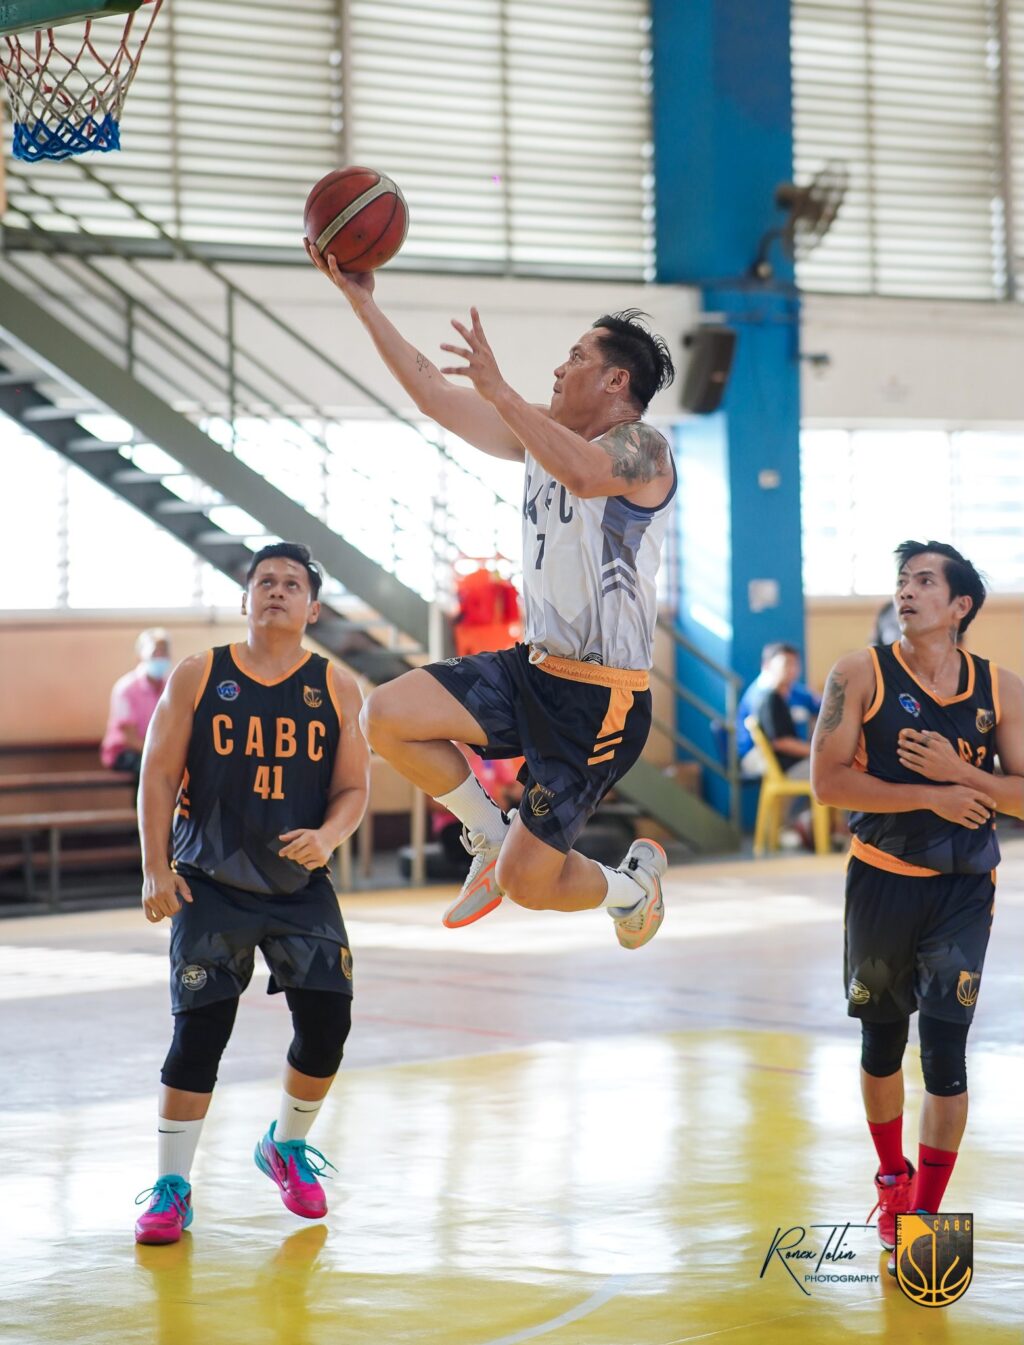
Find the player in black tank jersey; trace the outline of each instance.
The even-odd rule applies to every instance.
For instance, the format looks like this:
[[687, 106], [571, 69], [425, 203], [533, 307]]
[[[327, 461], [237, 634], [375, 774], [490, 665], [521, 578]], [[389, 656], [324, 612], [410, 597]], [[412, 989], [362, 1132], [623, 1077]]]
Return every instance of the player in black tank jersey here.
[[269, 992], [285, 992], [295, 1033], [287, 1058], [280, 1115], [256, 1146], [255, 1162], [277, 1185], [286, 1207], [303, 1217], [320, 1217], [327, 1208], [317, 1176], [327, 1162], [305, 1139], [338, 1069], [351, 1022], [352, 957], [327, 865], [336, 848], [355, 830], [366, 809], [369, 753], [359, 727], [361, 697], [354, 679], [300, 643], [306, 628], [319, 614], [320, 571], [301, 544], [279, 542], [256, 553], [249, 570], [243, 611], [248, 617], [248, 640], [186, 659], [172, 673], [146, 739], [139, 806], [144, 872], [143, 907], [150, 922], [172, 917], [170, 954], [174, 1037], [162, 1070], [157, 1177], [150, 1204], [135, 1226], [138, 1242], [175, 1242], [192, 1220], [190, 1167], [240, 998], [253, 973], [257, 946], [271, 970]]
[[[985, 587], [973, 565], [948, 544], [907, 542], [897, 548], [898, 574], [895, 602], [902, 635], [893, 646], [876, 646], [839, 659], [830, 674], [812, 748], [812, 785], [820, 801], [851, 810], [852, 848], [847, 870], [844, 977], [849, 1013], [862, 1023], [861, 1083], [867, 1119], [877, 1156], [878, 1233], [884, 1247], [895, 1247], [895, 1215], [916, 1210], [936, 1213], [956, 1159], [967, 1116], [966, 1039], [976, 1003], [994, 906], [994, 871], [999, 859], [995, 813], [1024, 817], [1024, 684], [1018, 676], [960, 648], [962, 637], [985, 600]], [[924, 1089], [917, 1169], [902, 1152], [903, 1058], [911, 1015], [918, 1009]], [[992, 773], [997, 756], [1002, 774]]]

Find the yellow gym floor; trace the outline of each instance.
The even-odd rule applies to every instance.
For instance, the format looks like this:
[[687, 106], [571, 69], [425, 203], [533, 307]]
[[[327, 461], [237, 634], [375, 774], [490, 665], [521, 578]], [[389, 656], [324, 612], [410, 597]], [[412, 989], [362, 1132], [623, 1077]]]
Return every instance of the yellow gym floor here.
[[[874, 1156], [859, 1107], [857, 1027], [846, 1018], [841, 985], [842, 860], [809, 857], [687, 866], [669, 874], [666, 923], [653, 944], [634, 954], [620, 950], [603, 912], [570, 916], [506, 909], [463, 931], [445, 931], [438, 920], [450, 894], [394, 892], [344, 900], [356, 965], [356, 1019], [342, 1074], [310, 1138], [340, 1169], [328, 1188], [331, 1211], [320, 1225], [294, 1219], [252, 1161], [252, 1148], [277, 1110], [279, 1068], [290, 1034], [285, 1006], [258, 975], [245, 999], [193, 1172], [195, 1223], [178, 1246], [135, 1248], [133, 1197], [154, 1179], [156, 1078], [167, 1040], [166, 931], [125, 910], [0, 923], [4, 1083], [0, 1093], [0, 1339], [4, 1344], [149, 1345], [679, 1345], [696, 1340], [748, 1345], [930, 1341], [931, 1345], [1018, 1345], [1024, 1311], [1019, 940], [1024, 922], [1024, 839], [1006, 843], [993, 936], [968, 1053], [973, 1115], [944, 1207], [975, 1216], [974, 1279], [966, 1295], [946, 1310], [917, 1307], [890, 1281], [873, 1229], [862, 1228], [873, 1200]], [[800, 1285], [768, 1250], [779, 1230], [806, 1228], [804, 1247], [822, 1251], [829, 1225], [846, 1226], [843, 1261], [822, 1264], [822, 1274], [859, 1277]], [[920, 1072], [915, 1047], [908, 1051], [908, 1153], [915, 1157]]]

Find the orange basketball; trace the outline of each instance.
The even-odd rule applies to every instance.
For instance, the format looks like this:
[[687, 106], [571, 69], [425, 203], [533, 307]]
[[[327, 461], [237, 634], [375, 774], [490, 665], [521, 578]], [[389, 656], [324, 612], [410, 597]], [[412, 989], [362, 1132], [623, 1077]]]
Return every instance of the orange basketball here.
[[304, 212], [305, 237], [325, 256], [334, 256], [340, 269], [351, 272], [371, 271], [388, 262], [401, 248], [408, 230], [408, 208], [400, 189], [389, 177], [369, 168], [354, 166], [329, 173], [314, 186], [307, 199]]

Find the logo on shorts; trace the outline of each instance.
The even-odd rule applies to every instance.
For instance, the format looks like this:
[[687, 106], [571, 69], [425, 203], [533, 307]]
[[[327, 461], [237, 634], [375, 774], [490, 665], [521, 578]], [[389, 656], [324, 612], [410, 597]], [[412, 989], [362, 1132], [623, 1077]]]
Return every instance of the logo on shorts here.
[[918, 1214], [902, 1213], [896, 1215], [896, 1241], [895, 1256], [897, 1281], [902, 1292], [915, 1303], [932, 1308], [945, 1307], [959, 1299], [969, 1287], [973, 1272], [973, 1215], [969, 1213]]
[[316, 709], [321, 707], [323, 702], [323, 697], [321, 689], [303, 685], [303, 699], [306, 706], [312, 709]]
[[848, 998], [851, 1003], [858, 1005], [862, 1005], [868, 1003], [871, 997], [871, 993], [866, 986], [855, 978], [851, 979], [848, 991]]
[[919, 703], [911, 694], [904, 693], [899, 696], [898, 700], [900, 705], [903, 709], [914, 717], [919, 717], [921, 708]]
[[351, 981], [353, 978], [353, 960], [350, 950], [346, 947], [340, 948], [340, 963], [342, 972], [346, 979]]
[[532, 786], [527, 795], [527, 801], [534, 817], [543, 817], [550, 814], [550, 799], [554, 797], [552, 791], [537, 783]]
[[198, 991], [206, 985], [208, 977], [207, 972], [204, 968], [196, 964], [190, 964], [184, 968], [181, 974], [181, 982], [185, 989], [192, 991]]
[[229, 679], [218, 684], [216, 688], [217, 695], [224, 701], [234, 701], [239, 696], [241, 688], [237, 682]]
[[976, 727], [977, 731], [984, 734], [990, 732], [995, 724], [995, 718], [994, 711], [979, 708], [976, 713]]
[[462, 661], [462, 656], [453, 656], [439, 661], [439, 666], [455, 667]]
[[974, 973], [962, 970], [959, 975], [956, 994], [958, 1002], [965, 1007], [975, 1007], [980, 987], [980, 973]]

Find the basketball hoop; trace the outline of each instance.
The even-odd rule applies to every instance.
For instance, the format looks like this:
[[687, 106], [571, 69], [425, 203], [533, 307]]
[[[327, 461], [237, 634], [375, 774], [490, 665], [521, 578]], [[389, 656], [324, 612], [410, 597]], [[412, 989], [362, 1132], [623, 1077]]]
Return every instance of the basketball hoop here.
[[[0, 20], [8, 20], [0, 40], [0, 73], [6, 86], [14, 121], [13, 156], [22, 161], [60, 160], [90, 151], [106, 152], [120, 149], [119, 127], [122, 108], [162, 0], [29, 0], [16, 0], [10, 5], [0, 4]], [[135, 13], [146, 6], [145, 16]], [[63, 28], [77, 20], [76, 27]]]

